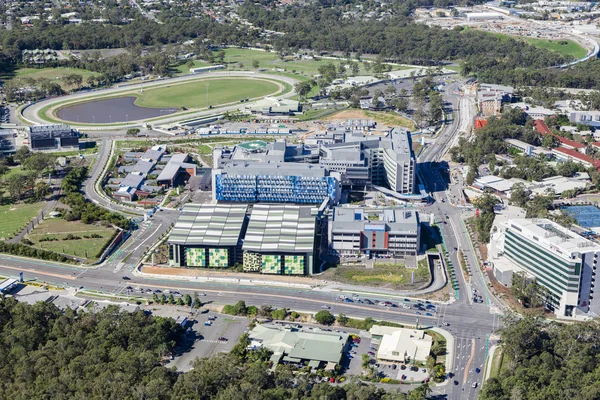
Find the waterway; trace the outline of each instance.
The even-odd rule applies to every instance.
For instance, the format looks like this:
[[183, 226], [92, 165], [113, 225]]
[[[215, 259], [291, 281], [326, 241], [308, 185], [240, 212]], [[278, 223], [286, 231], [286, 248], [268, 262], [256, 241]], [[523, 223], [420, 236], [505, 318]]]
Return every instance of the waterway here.
[[113, 123], [141, 120], [157, 117], [174, 113], [179, 110], [172, 108], [148, 108], [140, 107], [134, 104], [135, 97], [131, 96], [129, 97], [121, 97], [87, 102], [63, 108], [57, 112], [57, 116], [61, 119], [67, 121], [81, 123], [104, 123], [108, 124]]

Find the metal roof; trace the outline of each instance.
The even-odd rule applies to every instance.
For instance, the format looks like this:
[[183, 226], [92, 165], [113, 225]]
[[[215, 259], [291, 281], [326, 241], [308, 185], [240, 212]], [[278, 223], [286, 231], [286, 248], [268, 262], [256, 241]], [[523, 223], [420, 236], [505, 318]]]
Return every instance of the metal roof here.
[[333, 332], [309, 332], [278, 326], [266, 324], [257, 324], [249, 333], [250, 339], [260, 341], [264, 347], [271, 349], [276, 354], [281, 354], [285, 356], [283, 360], [312, 360], [336, 363], [340, 362], [342, 351], [348, 339], [348, 334]]
[[187, 204], [183, 209], [170, 235], [168, 242], [171, 244], [194, 245], [217, 246], [235, 246], [238, 244], [246, 213], [247, 207], [238, 205], [227, 205]]
[[290, 205], [266, 205], [258, 204], [253, 207], [243, 246], [244, 250], [264, 252], [308, 253], [313, 251], [314, 247], [315, 226], [316, 220], [311, 207], [306, 207]]

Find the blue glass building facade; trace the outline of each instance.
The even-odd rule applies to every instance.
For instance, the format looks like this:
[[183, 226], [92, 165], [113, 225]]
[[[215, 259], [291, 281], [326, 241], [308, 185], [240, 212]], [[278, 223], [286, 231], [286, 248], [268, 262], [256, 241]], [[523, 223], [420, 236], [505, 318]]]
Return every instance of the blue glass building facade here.
[[216, 200], [235, 202], [280, 202], [314, 204], [322, 203], [325, 199], [329, 199], [333, 202], [338, 202], [339, 184], [337, 178], [328, 176], [322, 177], [286, 176], [264, 175], [239, 175], [217, 174], [214, 180]]

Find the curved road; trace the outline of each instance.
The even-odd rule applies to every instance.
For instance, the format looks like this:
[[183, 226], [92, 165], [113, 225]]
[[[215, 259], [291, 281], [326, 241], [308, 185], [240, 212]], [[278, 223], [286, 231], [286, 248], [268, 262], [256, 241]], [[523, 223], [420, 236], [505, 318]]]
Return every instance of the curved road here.
[[[196, 80], [219, 77], [234, 77], [263, 78], [283, 82], [293, 86], [299, 81], [290, 77], [265, 73], [257, 73], [250, 71], [232, 71], [228, 72], [215, 72], [164, 79], [149, 82], [129, 85], [85, 92], [80, 92], [69, 95], [43, 100], [28, 106], [21, 111], [22, 117], [31, 124], [45, 124], [49, 123], [38, 116], [39, 111], [46, 107], [67, 101], [76, 101], [89, 99], [90, 101], [99, 96], [112, 95], [128, 92], [138, 89], [147, 89], [168, 84], [179, 83]], [[204, 110], [180, 116], [174, 115], [166, 116], [162, 118], [152, 120], [152, 125], [157, 125], [170, 123], [182, 120], [186, 120], [219, 113], [236, 110], [239, 108], [239, 103], [208, 110]], [[138, 126], [142, 126], [144, 121], [140, 120], [128, 123], [120, 124], [97, 124], [97, 125], [69, 123], [73, 128], [80, 130], [116, 130]], [[296, 94], [293, 88], [290, 92], [277, 96], [283, 98], [288, 98]]]
[[[448, 304], [438, 305], [437, 313], [433, 316], [415, 315], [413, 311], [396, 308], [385, 309], [379, 306], [353, 303], [342, 303], [335, 300], [341, 295], [352, 296], [350, 292], [344, 290], [304, 289], [218, 283], [175, 281], [156, 278], [133, 276], [131, 272], [136, 261], [158, 237], [174, 221], [176, 212], [163, 211], [158, 213], [149, 221], [140, 224], [140, 229], [105, 263], [94, 268], [66, 265], [5, 255], [0, 255], [0, 275], [16, 277], [22, 271], [27, 279], [34, 279], [64, 286], [79, 287], [106, 292], [123, 293], [127, 286], [176, 290], [189, 293], [196, 291], [207, 293], [205, 299], [223, 304], [232, 303], [242, 298], [250, 305], [269, 304], [276, 307], [287, 307], [295, 310], [315, 312], [328, 305], [333, 313], [342, 313], [355, 317], [369, 317], [408, 324], [418, 323], [428, 326], [444, 326], [455, 338], [455, 348], [450, 350], [454, 357], [453, 379], [459, 383], [433, 387], [434, 393], [447, 396], [452, 399], [475, 399], [480, 388], [472, 388], [473, 383], [481, 384], [482, 375], [474, 372], [475, 367], [483, 370], [490, 334], [498, 327], [498, 316], [491, 311], [496, 301], [488, 294], [483, 277], [477, 267], [469, 285], [458, 269], [459, 281], [458, 300]], [[436, 144], [428, 147], [420, 157], [419, 162], [427, 181], [427, 186], [436, 200], [444, 199], [447, 183], [439, 173], [437, 163], [447, 151], [461, 128], [471, 118], [467, 100], [455, 96], [450, 88], [445, 94], [445, 100], [451, 103], [455, 111], [455, 119], [441, 132]], [[439, 224], [453, 264], [459, 266], [454, 247], [460, 247], [471, 265], [478, 265], [461, 221], [462, 210], [447, 203], [439, 201], [428, 207], [428, 211], [434, 213], [438, 221], [449, 220], [449, 224]], [[95, 191], [93, 185], [107, 161], [112, 143], [105, 139], [90, 178], [85, 184], [86, 193], [92, 201], [108, 208], [130, 212], [125, 206], [113, 204]], [[471, 303], [471, 288], [475, 288], [487, 298], [485, 303]], [[369, 299], [385, 298], [384, 295], [368, 294]], [[365, 292], [376, 292], [374, 288], [365, 288]]]

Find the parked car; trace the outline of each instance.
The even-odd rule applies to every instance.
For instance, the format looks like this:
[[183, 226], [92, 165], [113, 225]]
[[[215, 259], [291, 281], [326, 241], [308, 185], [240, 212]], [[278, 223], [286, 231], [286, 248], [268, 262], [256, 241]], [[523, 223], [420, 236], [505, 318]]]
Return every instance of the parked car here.
[[472, 385], [473, 388], [477, 388], [478, 384], [477, 382], [474, 382]]
[[218, 341], [222, 341], [227, 342], [228, 340], [228, 339], [224, 337], [220, 337], [219, 336]]
[[480, 373], [481, 370], [478, 368], [476, 368], [475, 371], [476, 373]]
[[459, 385], [459, 382], [456, 380], [454, 380], [453, 384], [454, 382], [454, 385]]
[[428, 312], [424, 314], [427, 316], [431, 316], [429, 317], [433, 316], [431, 313]]
[[405, 370], [406, 369], [406, 365], [403, 364], [400, 366], [401, 370]]

